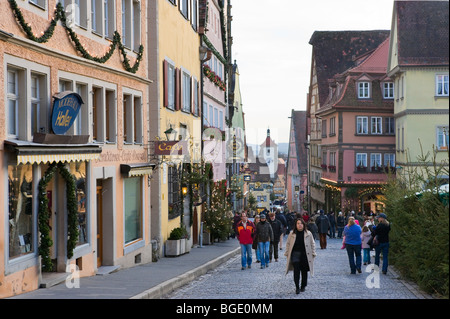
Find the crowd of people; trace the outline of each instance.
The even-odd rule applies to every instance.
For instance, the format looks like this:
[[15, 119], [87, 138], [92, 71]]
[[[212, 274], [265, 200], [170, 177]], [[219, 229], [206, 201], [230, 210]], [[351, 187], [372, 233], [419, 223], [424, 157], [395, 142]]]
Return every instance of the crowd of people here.
[[[286, 274], [292, 270], [294, 274], [294, 281], [297, 294], [306, 289], [308, 272], [313, 273], [314, 258], [316, 258], [315, 241], [319, 240], [320, 249], [327, 249], [327, 238], [342, 238], [342, 249], [346, 249], [349, 261], [351, 274], [361, 273], [361, 265], [371, 264], [370, 250], [375, 250], [375, 265], [379, 266], [381, 253], [383, 256], [382, 273], [387, 274], [388, 261], [390, 225], [385, 214], [361, 213], [356, 214], [352, 211], [345, 214], [339, 211], [337, 217], [333, 211], [326, 214], [322, 209], [311, 215], [306, 212], [301, 213], [291, 212], [282, 212], [278, 209], [274, 211], [265, 210], [256, 215], [246, 211], [236, 212], [233, 222], [233, 229], [241, 247], [241, 269], [244, 270], [252, 267], [252, 250], [255, 250], [256, 262], [260, 264], [261, 269], [267, 268], [272, 261], [278, 262], [279, 256], [279, 251], [283, 249], [283, 236], [287, 235], [284, 255], [287, 257]], [[254, 217], [254, 221], [249, 220], [249, 214]]]

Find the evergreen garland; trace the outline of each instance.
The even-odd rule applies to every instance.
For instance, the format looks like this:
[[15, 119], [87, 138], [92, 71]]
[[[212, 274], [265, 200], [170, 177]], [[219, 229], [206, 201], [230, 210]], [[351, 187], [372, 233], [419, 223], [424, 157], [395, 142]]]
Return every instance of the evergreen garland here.
[[49, 222], [51, 215], [48, 208], [49, 201], [47, 195], [47, 186], [53, 177], [57, 168], [66, 182], [66, 189], [68, 216], [68, 228], [67, 232], [68, 236], [67, 243], [67, 258], [69, 259], [73, 257], [73, 252], [77, 243], [79, 234], [78, 227], [78, 213], [76, 195], [76, 186], [75, 179], [62, 162], [57, 164], [54, 161], [48, 168], [44, 175], [39, 182], [38, 188], [39, 192], [38, 197], [39, 200], [38, 215], [40, 238], [40, 242], [38, 250], [42, 260], [42, 270], [46, 272], [51, 272], [53, 267], [50, 252], [53, 242], [51, 238]]
[[58, 20], [60, 20], [63, 27], [64, 27], [75, 46], [76, 50], [81, 54], [83, 58], [103, 64], [110, 59], [117, 45], [123, 57], [123, 65], [126, 70], [132, 73], [136, 73], [139, 67], [139, 65], [143, 57], [143, 53], [144, 49], [142, 45], [140, 45], [135, 64], [131, 66], [124, 46], [122, 42], [120, 34], [116, 31], [114, 31], [113, 40], [107, 53], [102, 57], [91, 56], [81, 44], [76, 33], [67, 25], [67, 21], [64, 9], [61, 3], [59, 1], [57, 4], [54, 16], [49, 26], [41, 37], [36, 37], [33, 32], [31, 26], [25, 22], [23, 15], [15, 0], [8, 0], [16, 19], [28, 38], [33, 41], [40, 43], [45, 43], [52, 37]]

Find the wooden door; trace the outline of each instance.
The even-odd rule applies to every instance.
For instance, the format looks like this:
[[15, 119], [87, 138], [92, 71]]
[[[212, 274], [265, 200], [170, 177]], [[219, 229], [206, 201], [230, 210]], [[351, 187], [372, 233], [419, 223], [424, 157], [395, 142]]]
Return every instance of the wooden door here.
[[97, 186], [97, 190], [96, 194], [97, 200], [97, 249], [97, 267], [99, 267], [102, 265], [103, 249], [103, 243], [102, 222], [103, 224], [102, 215], [102, 186]]

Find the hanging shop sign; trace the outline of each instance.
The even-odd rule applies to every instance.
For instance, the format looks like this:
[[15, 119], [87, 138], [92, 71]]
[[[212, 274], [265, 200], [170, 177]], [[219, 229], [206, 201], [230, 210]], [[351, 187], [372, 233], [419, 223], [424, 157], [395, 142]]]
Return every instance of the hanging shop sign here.
[[82, 104], [84, 104], [80, 95], [74, 92], [68, 91], [64, 91], [54, 96], [54, 99], [52, 115], [52, 129], [55, 134], [65, 134], [70, 128], [73, 124], [80, 110]]
[[154, 148], [155, 155], [182, 155], [187, 154], [187, 145], [186, 141], [156, 141], [155, 144], [155, 150]]

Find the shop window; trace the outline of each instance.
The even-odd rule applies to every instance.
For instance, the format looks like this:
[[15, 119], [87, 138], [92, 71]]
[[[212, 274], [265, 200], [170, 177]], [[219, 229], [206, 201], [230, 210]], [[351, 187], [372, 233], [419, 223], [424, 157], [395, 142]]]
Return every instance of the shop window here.
[[125, 244], [128, 244], [132, 242], [142, 238], [142, 194], [141, 177], [133, 177], [131, 178], [126, 178], [124, 181], [124, 208], [125, 212], [124, 216], [125, 220]]
[[9, 258], [16, 258], [34, 251], [33, 242], [33, 213], [32, 204], [33, 200], [32, 181], [32, 165], [24, 165], [8, 165], [8, 169], [9, 213], [8, 221], [9, 231]]
[[79, 234], [78, 245], [88, 243], [88, 230], [87, 223], [89, 219], [87, 217], [87, 204], [86, 181], [86, 162], [70, 162], [70, 173], [75, 177], [76, 193], [77, 206], [78, 216], [78, 226]]
[[169, 206], [168, 218], [171, 219], [175, 218], [179, 216], [181, 211], [180, 202], [180, 191], [179, 174], [179, 170], [173, 166], [169, 166], [168, 169], [168, 208]]

